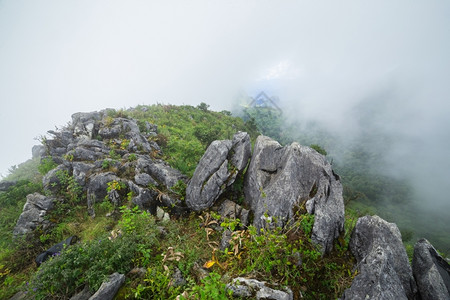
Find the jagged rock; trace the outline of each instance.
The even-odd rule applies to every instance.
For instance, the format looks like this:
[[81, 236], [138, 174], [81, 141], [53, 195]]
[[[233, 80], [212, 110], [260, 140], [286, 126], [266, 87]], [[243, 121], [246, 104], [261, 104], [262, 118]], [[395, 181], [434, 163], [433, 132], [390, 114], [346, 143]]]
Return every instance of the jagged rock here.
[[443, 299], [450, 299], [450, 265], [441, 257], [433, 246], [425, 239], [421, 239], [415, 244], [412, 265], [413, 273], [416, 280], [420, 296], [422, 300]]
[[100, 202], [104, 200], [107, 194], [108, 183], [115, 180], [119, 182], [120, 178], [113, 173], [109, 172], [107, 173], [100, 173], [93, 176], [89, 178], [89, 182], [87, 186], [87, 196], [88, 210], [90, 215], [94, 215], [93, 206], [96, 202]]
[[88, 286], [86, 284], [83, 290], [72, 297], [71, 296], [70, 300], [88, 300], [92, 295]]
[[136, 174], [134, 178], [136, 184], [146, 187], [150, 185], [149, 184], [157, 186], [158, 184], [149, 174], [143, 173], [139, 173], [141, 174]]
[[143, 188], [135, 184], [131, 181], [130, 182], [129, 180], [128, 185], [130, 189], [133, 193], [132, 203], [136, 205], [142, 210], [148, 210], [151, 214], [155, 214], [156, 212], [156, 208], [158, 203], [157, 198], [158, 194], [152, 190], [146, 189], [148, 188]]
[[223, 203], [221, 205], [218, 210], [218, 213], [221, 215], [222, 219], [227, 218], [231, 220], [238, 219], [240, 220], [240, 223], [244, 226], [248, 226], [249, 210], [246, 209], [237, 204], [232, 201], [225, 199]]
[[267, 287], [264, 282], [253, 279], [239, 277], [234, 279], [233, 279], [231, 284], [227, 284], [226, 288], [232, 291], [232, 295], [235, 297], [247, 298], [262, 299], [285, 300], [293, 300], [293, 292], [288, 288], [285, 289], [285, 291], [277, 290]]
[[91, 300], [112, 300], [124, 282], [125, 280], [125, 275], [116, 272], [109, 276], [109, 278], [107, 281], [103, 282], [99, 289], [93, 296], [88, 299]]
[[246, 166], [251, 153], [251, 148], [249, 135], [244, 132], [239, 132], [234, 135], [233, 140], [227, 140], [215, 141], [210, 144], [200, 161], [186, 189], [186, 202], [189, 208], [198, 211], [211, 207], [214, 203], [225, 190], [229, 186], [233, 183], [238, 173], [242, 172]]
[[161, 160], [153, 160], [146, 156], [140, 156], [137, 161], [136, 168], [136, 173], [146, 173], [159, 183], [168, 188], [172, 187], [180, 181], [187, 182], [187, 177], [177, 170], [170, 167], [165, 161]]
[[46, 152], [45, 147], [42, 145], [34, 145], [32, 148], [32, 158], [39, 158], [45, 156]]
[[84, 138], [79, 140], [74, 144], [70, 144], [67, 148], [68, 151], [66, 155], [73, 161], [94, 161], [105, 158], [108, 154], [110, 150], [103, 142], [95, 140], [91, 140]]
[[417, 289], [416, 285], [405, 249], [402, 243], [401, 234], [395, 223], [389, 223], [377, 216], [366, 216], [358, 219], [350, 240], [350, 249], [356, 259], [359, 273], [354, 279], [350, 288], [346, 290], [342, 299], [416, 299]]
[[61, 175], [65, 172], [69, 172], [69, 168], [62, 164], [60, 164], [55, 168], [51, 170], [44, 176], [42, 181], [43, 185], [44, 191], [49, 192], [53, 194], [57, 194], [60, 191], [61, 187]]
[[50, 223], [44, 218], [48, 211], [52, 209], [54, 204], [55, 199], [48, 197], [42, 195], [38, 193], [35, 193], [27, 195], [27, 200], [24, 206], [22, 214], [20, 215], [16, 225], [13, 231], [14, 236], [26, 234], [30, 232], [40, 225], [47, 225], [44, 223]]
[[176, 287], [183, 286], [187, 283], [183, 276], [181, 270], [175, 267], [175, 271], [172, 277], [172, 279], [169, 284], [170, 285]]
[[86, 137], [92, 139], [96, 137], [98, 133], [99, 127], [99, 122], [103, 117], [103, 113], [99, 112], [93, 112], [85, 113], [79, 112], [72, 115], [72, 123], [71, 128], [75, 136], [82, 137]]
[[222, 234], [221, 241], [220, 240], [219, 250], [223, 251], [230, 246], [230, 242], [232, 237], [232, 232], [230, 229], [226, 229]]
[[93, 170], [95, 166], [96, 165], [82, 162], [74, 162], [72, 163], [73, 171], [73, 175], [75, 180], [81, 187], [85, 187], [86, 183], [87, 177]]
[[342, 193], [342, 186], [339, 178], [333, 171], [330, 164], [326, 160], [324, 156], [310, 148], [296, 143], [283, 147], [277, 142], [265, 136], [259, 136], [256, 141], [252, 158], [246, 176], [244, 184], [245, 201], [254, 214], [254, 225], [258, 228], [266, 227], [266, 219], [276, 220], [275, 224], [269, 224], [283, 227], [287, 222], [293, 218], [297, 208], [307, 201], [308, 212], [316, 216], [311, 238], [313, 242], [321, 246], [322, 253], [327, 253], [331, 251], [335, 240], [344, 229], [344, 205]]
[[[127, 147], [127, 150], [135, 152], [139, 151], [150, 152], [153, 150], [152, 146], [147, 140], [144, 135], [142, 135], [138, 126], [136, 120], [123, 118], [114, 118], [111, 124], [105, 124], [101, 127], [99, 131], [99, 135], [103, 138], [111, 139], [118, 138], [122, 136], [129, 140], [130, 142]], [[156, 151], [160, 151], [159, 147], [157, 147]]]
[[8, 191], [9, 188], [13, 186], [18, 182], [16, 181], [1, 181], [0, 184], [0, 191]]

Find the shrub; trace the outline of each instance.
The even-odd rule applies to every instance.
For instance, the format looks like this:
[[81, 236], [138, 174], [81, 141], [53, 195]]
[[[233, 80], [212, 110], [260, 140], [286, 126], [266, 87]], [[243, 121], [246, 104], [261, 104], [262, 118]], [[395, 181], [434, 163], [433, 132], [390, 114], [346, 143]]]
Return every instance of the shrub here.
[[57, 167], [57, 165], [50, 156], [46, 158], [43, 158], [38, 166], [38, 170], [42, 175], [46, 175], [49, 171]]

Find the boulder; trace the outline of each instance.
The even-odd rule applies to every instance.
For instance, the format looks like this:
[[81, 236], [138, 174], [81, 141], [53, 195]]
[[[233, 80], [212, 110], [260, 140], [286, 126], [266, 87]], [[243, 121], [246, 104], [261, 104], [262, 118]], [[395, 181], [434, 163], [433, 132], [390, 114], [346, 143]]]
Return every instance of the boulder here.
[[157, 198], [158, 194], [154, 191], [147, 188], [144, 188], [137, 185], [133, 182], [132, 181], [128, 181], [128, 186], [129, 188], [133, 193], [132, 203], [136, 205], [142, 210], [148, 210], [151, 214], [155, 214], [156, 212], [156, 208], [158, 203]]
[[45, 156], [46, 152], [45, 147], [42, 145], [34, 145], [32, 148], [32, 158], [40, 158], [44, 156]]
[[200, 161], [186, 189], [186, 203], [189, 208], [198, 211], [211, 207], [214, 203], [225, 190], [229, 186], [234, 182], [238, 174], [243, 171], [247, 165], [251, 152], [250, 136], [244, 132], [239, 132], [234, 135], [233, 140], [229, 140], [213, 141], [209, 146]]
[[146, 174], [150, 175], [152, 179], [157, 181], [159, 185], [160, 184], [168, 188], [172, 187], [180, 181], [186, 182], [188, 178], [178, 170], [174, 169], [168, 165], [165, 161], [157, 159], [158, 160], [153, 160], [148, 156], [140, 155], [137, 161], [136, 168], [136, 174]]
[[42, 195], [38, 193], [34, 193], [27, 195], [27, 200], [24, 206], [22, 214], [20, 215], [16, 225], [13, 231], [14, 236], [22, 235], [26, 234], [30, 232], [40, 225], [46, 225], [50, 222], [44, 218], [48, 211], [53, 208], [55, 199], [48, 197]]
[[249, 211], [241, 206], [227, 199], [225, 199], [223, 203], [219, 206], [218, 212], [222, 218], [221, 219], [223, 222], [225, 218], [231, 219], [229, 220], [239, 219], [241, 224], [246, 227], [248, 224], [249, 215]]
[[[327, 253], [331, 251], [335, 240], [344, 229], [344, 205], [342, 193], [342, 187], [339, 177], [335, 174], [323, 155], [310, 148], [296, 143], [283, 147], [277, 142], [265, 136], [259, 136], [256, 141], [250, 164], [247, 171], [244, 183], [245, 202], [250, 208], [254, 215], [254, 224], [258, 229], [268, 225], [282, 227], [294, 218], [295, 212], [305, 203], [309, 213], [316, 215], [311, 238], [313, 242], [321, 246], [322, 253]], [[268, 220], [274, 220], [272, 224], [267, 224]]]
[[441, 299], [450, 299], [450, 265], [441, 257], [433, 246], [425, 239], [421, 239], [415, 244], [412, 265], [413, 273], [416, 280], [420, 296], [422, 300]]
[[265, 285], [265, 282], [262, 282], [255, 279], [251, 279], [239, 277], [234, 279], [233, 278], [232, 283], [226, 285], [227, 290], [231, 290], [233, 297], [259, 299], [287, 300], [293, 300], [293, 293], [288, 287], [284, 290], [279, 290], [273, 289]]
[[111, 275], [110, 275], [108, 280], [102, 283], [102, 284], [95, 294], [88, 299], [91, 300], [112, 300], [115, 296], [125, 280], [125, 275], [116, 272]]
[[115, 180], [119, 182], [120, 178], [113, 173], [108, 172], [106, 173], [100, 173], [93, 176], [89, 178], [89, 182], [87, 186], [87, 195], [88, 211], [90, 215], [94, 215], [93, 207], [96, 202], [102, 202], [108, 194], [107, 187], [108, 189], [108, 183]]
[[96, 165], [82, 162], [74, 162], [72, 163], [73, 171], [73, 175], [75, 180], [81, 187], [85, 187], [88, 175], [92, 172]]
[[62, 186], [61, 177], [65, 172], [69, 172], [69, 168], [66, 166], [62, 164], [60, 164], [55, 168], [51, 170], [44, 176], [42, 180], [44, 191], [49, 192], [53, 194], [58, 194], [60, 191]]
[[75, 136], [80, 137], [87, 137], [88, 139], [92, 139], [96, 137], [98, 133], [100, 120], [103, 118], [103, 114], [99, 112], [91, 112], [87, 113], [79, 112], [72, 115], [72, 123], [71, 128]]
[[401, 234], [395, 223], [389, 223], [377, 216], [366, 216], [358, 219], [351, 237], [349, 246], [352, 253], [356, 259], [359, 273], [354, 279], [350, 288], [345, 291], [342, 299], [417, 299], [417, 289], [416, 285], [405, 249], [402, 243]]

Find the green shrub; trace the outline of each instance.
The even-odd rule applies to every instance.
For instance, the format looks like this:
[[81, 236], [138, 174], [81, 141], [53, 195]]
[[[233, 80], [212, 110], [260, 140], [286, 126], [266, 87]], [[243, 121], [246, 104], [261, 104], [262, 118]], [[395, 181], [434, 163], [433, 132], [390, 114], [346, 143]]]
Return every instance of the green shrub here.
[[43, 158], [38, 166], [38, 170], [42, 175], [46, 175], [49, 171], [57, 167], [57, 165], [50, 156], [46, 158]]

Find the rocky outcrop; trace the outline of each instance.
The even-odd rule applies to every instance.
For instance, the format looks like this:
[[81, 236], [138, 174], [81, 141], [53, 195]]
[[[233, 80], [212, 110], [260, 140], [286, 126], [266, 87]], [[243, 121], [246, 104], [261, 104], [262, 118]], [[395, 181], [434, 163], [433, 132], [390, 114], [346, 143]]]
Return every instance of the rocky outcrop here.
[[102, 284], [95, 294], [88, 299], [90, 300], [112, 300], [115, 296], [117, 293], [119, 289], [125, 281], [125, 275], [117, 273], [112, 273], [114, 274], [110, 275], [108, 280], [102, 283]]
[[450, 265], [441, 257], [433, 246], [425, 239], [421, 239], [415, 244], [412, 265], [413, 273], [416, 280], [420, 295], [422, 300], [442, 299], [450, 299]]
[[26, 234], [30, 232], [40, 225], [43, 225], [45, 228], [50, 222], [44, 218], [48, 211], [52, 209], [54, 204], [55, 199], [48, 197], [42, 195], [37, 193], [27, 195], [27, 200], [24, 206], [22, 214], [20, 215], [16, 225], [13, 231], [14, 236], [22, 235]]
[[140, 156], [137, 162], [136, 169], [136, 173], [139, 177], [140, 174], [147, 174], [151, 178], [147, 177], [149, 181], [153, 184], [156, 182], [156, 187], [160, 184], [169, 188], [170, 188], [177, 184], [180, 180], [184, 182], [187, 182], [187, 177], [177, 170], [170, 167], [165, 161], [158, 159], [152, 159], [147, 156]]
[[44, 191], [54, 194], [57, 194], [61, 189], [61, 184], [62, 186], [61, 180], [62, 176], [65, 172], [69, 172], [69, 168], [62, 164], [60, 165], [59, 165], [55, 168], [51, 170], [44, 176], [42, 181], [43, 185]]
[[279, 290], [273, 289], [269, 287], [263, 282], [253, 279], [239, 277], [234, 279], [232, 282], [225, 287], [232, 292], [233, 297], [259, 299], [287, 300], [293, 300], [293, 294], [291, 290], [287, 288], [283, 291], [284, 290]]
[[350, 288], [346, 290], [342, 299], [417, 299], [417, 289], [416, 285], [405, 249], [402, 243], [401, 235], [397, 226], [393, 223], [389, 223], [377, 216], [366, 216], [358, 219], [350, 240], [350, 250], [356, 259], [359, 273], [354, 279]]
[[189, 208], [193, 210], [198, 211], [211, 207], [214, 203], [225, 190], [229, 186], [235, 181], [236, 177], [246, 166], [251, 153], [250, 136], [244, 132], [239, 132], [233, 136], [233, 140], [224, 140], [212, 142], [201, 159], [186, 189], [186, 203]]
[[32, 158], [39, 158], [44, 156], [46, 152], [45, 149], [46, 148], [42, 145], [34, 145], [32, 148]]
[[102, 202], [108, 194], [108, 183], [115, 181], [120, 182], [120, 178], [113, 173], [108, 172], [106, 173], [101, 173], [97, 174], [90, 178], [87, 188], [87, 197], [88, 211], [91, 216], [95, 215], [93, 208], [94, 204], [98, 202]]
[[[325, 157], [312, 149], [296, 143], [283, 147], [277, 142], [265, 136], [259, 136], [256, 141], [253, 154], [247, 172], [244, 185], [245, 201], [254, 213], [254, 224], [258, 229], [268, 225], [283, 226], [294, 217], [296, 210], [305, 204], [309, 213], [315, 214], [315, 221], [312, 233], [312, 241], [321, 246], [322, 254], [331, 251], [334, 241], [344, 229], [344, 204], [342, 194], [342, 186], [339, 178], [333, 171], [330, 164], [326, 161]], [[267, 224], [268, 219], [273, 220], [273, 224]]]

